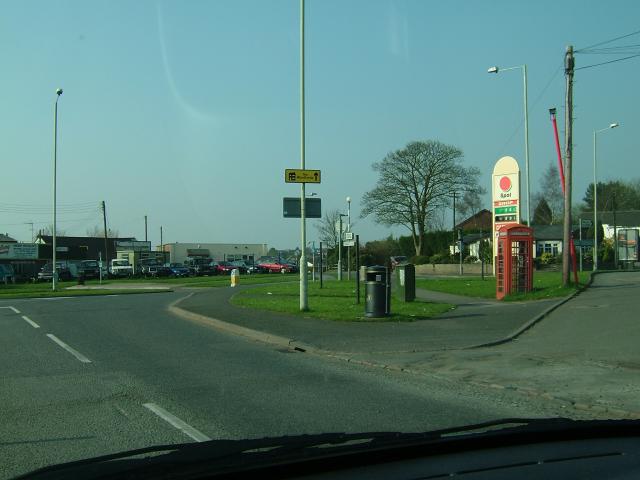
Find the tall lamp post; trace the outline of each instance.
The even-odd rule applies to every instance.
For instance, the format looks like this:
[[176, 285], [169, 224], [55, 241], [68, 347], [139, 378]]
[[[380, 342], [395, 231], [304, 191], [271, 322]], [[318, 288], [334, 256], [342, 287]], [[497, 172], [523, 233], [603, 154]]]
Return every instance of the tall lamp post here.
[[[347, 218], [347, 226], [346, 230], [347, 232], [351, 232], [350, 216], [350, 211], [351, 197], [347, 195], [346, 200], [348, 205]], [[347, 246], [347, 277], [349, 281], [350, 279], [350, 248], [351, 247]]]
[[339, 213], [339, 230], [338, 253], [338, 280], [341, 281], [342, 279], [342, 240], [343, 234], [342, 230], [343, 228], [342, 217], [348, 217], [348, 215]]
[[527, 207], [526, 212], [526, 217], [527, 225], [530, 226], [530, 198], [529, 165], [529, 151], [528, 128], [528, 109], [527, 76], [527, 67], [525, 63], [524, 65], [516, 66], [505, 68], [499, 68], [498, 66], [494, 66], [488, 69], [488, 73], [499, 73], [499, 71], [504, 71], [518, 69], [522, 69], [523, 73], [524, 101], [524, 123], [525, 145], [525, 166]]
[[57, 208], [57, 121], [58, 101], [63, 92], [63, 88], [58, 88], [56, 91], [56, 98], [54, 110], [54, 144], [53, 167], [53, 222], [52, 245], [52, 290], [55, 291], [57, 286], [57, 276], [58, 276], [56, 267], [57, 239], [57, 218], [56, 214]]
[[597, 215], [597, 134], [619, 126], [619, 123], [611, 123], [608, 127], [598, 130], [593, 130], [593, 174], [594, 178], [593, 185], [594, 187], [593, 194], [594, 226], [593, 225], [594, 233], [593, 267], [594, 272], [598, 269], [598, 245], [597, 234], [598, 230]]

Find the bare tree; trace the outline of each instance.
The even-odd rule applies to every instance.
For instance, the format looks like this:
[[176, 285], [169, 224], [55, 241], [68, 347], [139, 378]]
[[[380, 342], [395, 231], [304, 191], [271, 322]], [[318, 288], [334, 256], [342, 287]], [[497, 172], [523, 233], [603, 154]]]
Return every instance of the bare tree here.
[[[86, 235], [89, 237], [100, 237], [100, 238], [104, 237], [104, 228], [97, 226], [92, 227], [86, 230]], [[107, 230], [107, 238], [117, 238], [119, 235], [119, 231], [109, 228]]]
[[315, 226], [318, 231], [320, 240], [326, 245], [326, 248], [331, 249], [337, 248], [339, 240], [339, 227], [340, 211], [336, 209], [325, 212], [324, 216]]
[[457, 206], [459, 213], [463, 216], [470, 216], [474, 215], [480, 211], [482, 204], [481, 195], [486, 194], [486, 189], [480, 186], [477, 187], [477, 188], [465, 191], [462, 198]]
[[551, 210], [551, 224], [561, 224], [564, 217], [564, 196], [562, 192], [559, 174], [556, 166], [552, 161], [544, 171], [540, 185], [540, 191], [534, 197], [533, 202], [537, 206], [543, 198], [546, 202]]
[[429, 140], [418, 142], [411, 142], [404, 148], [388, 154], [382, 161], [373, 164], [373, 169], [379, 173], [379, 178], [375, 188], [364, 195], [362, 216], [374, 215], [377, 221], [386, 225], [403, 225], [410, 230], [417, 256], [422, 254], [425, 233], [439, 210], [448, 205], [452, 192], [478, 189], [477, 179], [479, 175], [479, 169], [462, 166], [463, 152], [456, 147], [444, 144], [438, 141]]
[[[53, 230], [53, 225], [51, 224], [45, 227], [41, 230], [41, 234], [44, 235], [48, 236], [52, 236]], [[59, 228], [61, 227], [57, 227], [56, 230], [56, 236], [66, 236], [66, 231], [61, 229]]]

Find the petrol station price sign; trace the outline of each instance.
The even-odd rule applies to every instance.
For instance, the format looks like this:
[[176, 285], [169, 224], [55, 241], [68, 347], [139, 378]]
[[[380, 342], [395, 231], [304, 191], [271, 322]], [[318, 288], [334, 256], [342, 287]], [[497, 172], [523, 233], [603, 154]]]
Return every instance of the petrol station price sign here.
[[520, 170], [517, 161], [512, 157], [506, 156], [499, 159], [494, 166], [492, 177], [492, 218], [494, 237], [493, 248], [494, 246], [494, 259], [496, 254], [498, 232], [503, 226], [516, 224], [520, 224]]

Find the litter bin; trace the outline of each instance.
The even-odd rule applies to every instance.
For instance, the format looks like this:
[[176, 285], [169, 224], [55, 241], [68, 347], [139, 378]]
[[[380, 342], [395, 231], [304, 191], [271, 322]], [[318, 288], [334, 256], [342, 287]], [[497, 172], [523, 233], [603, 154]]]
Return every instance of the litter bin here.
[[371, 266], [366, 268], [365, 273], [365, 317], [381, 317], [386, 316], [389, 312], [389, 300], [387, 292], [387, 281], [388, 271], [386, 267], [382, 266]]
[[411, 302], [415, 300], [415, 266], [412, 264], [402, 264], [395, 267], [395, 281], [393, 282], [395, 297], [402, 302]]

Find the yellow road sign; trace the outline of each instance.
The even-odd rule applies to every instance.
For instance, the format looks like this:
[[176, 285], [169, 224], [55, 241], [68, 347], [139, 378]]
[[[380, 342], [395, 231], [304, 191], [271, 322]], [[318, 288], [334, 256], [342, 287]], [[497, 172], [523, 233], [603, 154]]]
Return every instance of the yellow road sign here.
[[321, 174], [320, 170], [294, 169], [285, 169], [285, 183], [321, 183]]

